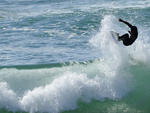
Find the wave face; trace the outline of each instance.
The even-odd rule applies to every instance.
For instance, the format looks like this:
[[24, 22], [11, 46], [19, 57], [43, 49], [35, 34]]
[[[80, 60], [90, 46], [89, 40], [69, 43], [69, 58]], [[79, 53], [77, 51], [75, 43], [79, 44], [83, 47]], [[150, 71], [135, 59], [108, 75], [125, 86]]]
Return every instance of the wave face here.
[[0, 86], [0, 91], [1, 99], [0, 97], [1, 107], [14, 111], [19, 110], [33, 113], [36, 112], [42, 112], [57, 113], [61, 111], [74, 109], [77, 108], [77, 104], [78, 100], [85, 102], [89, 102], [93, 99], [100, 100], [104, 100], [106, 97], [113, 100], [122, 98], [129, 90], [127, 82], [126, 77], [121, 76], [117, 76], [114, 72], [106, 72], [102, 70], [107, 70], [107, 65], [102, 68], [97, 68], [103, 65], [98, 61], [91, 64], [84, 65], [76, 64], [76, 65], [59, 68], [43, 69], [24, 70], [10, 69], [3, 69], [0, 71], [1, 79]]
[[[61, 1], [45, 0], [46, 1], [39, 0], [35, 1], [27, 0], [10, 0], [12, 1], [5, 0], [0, 5], [3, 10], [0, 11], [0, 19], [1, 26], [0, 36], [1, 42], [0, 55], [0, 113], [11, 113], [15, 112], [20, 113], [92, 113], [142, 113], [146, 113], [150, 112], [150, 102], [149, 98], [150, 92], [149, 88], [150, 60], [150, 46], [149, 29], [150, 31], [149, 16], [150, 4], [149, 0], [144, 1], [140, 0], [127, 1], [121, 0], [113, 1], [109, 0], [107, 1], [101, 0], [73, 1], [65, 0]], [[120, 35], [125, 33], [129, 29], [117, 21], [119, 17], [124, 18], [138, 26], [139, 34], [138, 38], [132, 46], [126, 47], [122, 45], [122, 42], [119, 42], [113, 39], [110, 31], [117, 31]]]

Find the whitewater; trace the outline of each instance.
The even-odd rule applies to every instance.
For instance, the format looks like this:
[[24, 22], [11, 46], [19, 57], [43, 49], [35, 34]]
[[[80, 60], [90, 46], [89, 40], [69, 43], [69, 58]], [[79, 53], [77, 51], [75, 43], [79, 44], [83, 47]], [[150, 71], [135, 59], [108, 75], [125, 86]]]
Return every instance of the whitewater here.
[[[1, 27], [0, 36], [1, 41], [0, 58], [0, 113], [73, 113], [126, 113], [146, 113], [150, 112], [150, 101], [149, 97], [150, 93], [149, 83], [150, 77], [150, 54], [149, 19], [150, 3], [148, 0], [142, 1], [126, 1], [126, 6], [122, 4], [123, 0], [105, 2], [105, 1], [55, 1], [44, 1], [39, 0], [35, 2], [28, 0], [13, 0], [0, 3], [1, 9], [0, 14], [4, 14], [0, 18]], [[123, 46], [122, 42], [118, 42], [114, 40], [110, 32], [111, 31], [116, 31], [120, 34], [125, 34], [128, 30], [127, 26], [123, 25], [117, 21], [121, 17], [126, 19], [138, 27], [139, 35], [133, 46]], [[10, 11], [4, 7], [12, 8]], [[8, 11], [11, 15], [7, 15]], [[39, 8], [35, 8], [36, 5]]]

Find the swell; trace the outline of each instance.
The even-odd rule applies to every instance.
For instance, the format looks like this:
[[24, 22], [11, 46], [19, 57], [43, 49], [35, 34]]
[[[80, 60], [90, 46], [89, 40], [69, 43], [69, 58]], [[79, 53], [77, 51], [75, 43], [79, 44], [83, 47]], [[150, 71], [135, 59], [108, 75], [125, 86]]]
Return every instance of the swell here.
[[90, 60], [88, 61], [81, 62], [69, 61], [71, 62], [58, 63], [44, 64], [36, 64], [22, 65], [16, 65], [4, 66], [0, 66], [0, 69], [5, 69], [3, 68], [12, 69], [10, 68], [20, 69], [18, 70], [22, 69], [24, 70], [25, 69], [40, 69], [49, 68], [60, 67], [69, 66], [77, 64], [84, 64], [85, 65], [93, 62], [97, 60]]

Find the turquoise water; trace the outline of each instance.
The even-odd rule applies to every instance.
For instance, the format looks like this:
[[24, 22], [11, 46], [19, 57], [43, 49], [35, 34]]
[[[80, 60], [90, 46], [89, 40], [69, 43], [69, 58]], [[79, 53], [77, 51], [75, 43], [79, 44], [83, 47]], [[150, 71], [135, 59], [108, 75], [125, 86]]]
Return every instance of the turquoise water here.
[[[0, 113], [73, 113], [150, 113], [150, 90], [149, 86], [150, 74], [150, 39], [149, 35], [150, 27], [150, 0], [115, 0], [106, 0], [108, 1], [100, 0], [74, 0], [38, 0], [34, 1], [30, 0], [6, 0], [0, 2], [0, 63]], [[138, 38], [132, 46], [126, 47], [122, 45], [122, 42], [118, 42], [113, 39], [109, 31], [115, 31], [123, 34], [128, 31], [128, 27], [123, 24], [118, 22], [118, 18], [122, 18], [130, 22], [138, 27], [139, 34]]]

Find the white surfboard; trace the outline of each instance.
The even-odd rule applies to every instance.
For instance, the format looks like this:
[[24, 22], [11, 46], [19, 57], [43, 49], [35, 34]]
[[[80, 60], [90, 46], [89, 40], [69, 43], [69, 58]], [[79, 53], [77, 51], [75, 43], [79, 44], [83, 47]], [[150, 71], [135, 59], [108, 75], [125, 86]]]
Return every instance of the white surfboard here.
[[113, 38], [117, 41], [120, 41], [118, 39], [119, 35], [120, 34], [114, 31], [110, 31], [111, 34]]

